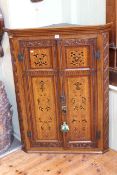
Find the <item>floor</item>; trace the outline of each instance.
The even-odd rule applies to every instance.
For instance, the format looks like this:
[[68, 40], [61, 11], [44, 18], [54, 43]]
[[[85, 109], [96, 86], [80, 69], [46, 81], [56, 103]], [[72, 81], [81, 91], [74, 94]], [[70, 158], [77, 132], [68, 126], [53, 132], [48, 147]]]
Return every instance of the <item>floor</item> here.
[[93, 155], [89, 154], [61, 154], [46, 154], [32, 153], [28, 154], [22, 151], [23, 150], [19, 150], [6, 156], [0, 159], [0, 175], [117, 175], [117, 152], [111, 150], [108, 152], [102, 155], [97, 154]]

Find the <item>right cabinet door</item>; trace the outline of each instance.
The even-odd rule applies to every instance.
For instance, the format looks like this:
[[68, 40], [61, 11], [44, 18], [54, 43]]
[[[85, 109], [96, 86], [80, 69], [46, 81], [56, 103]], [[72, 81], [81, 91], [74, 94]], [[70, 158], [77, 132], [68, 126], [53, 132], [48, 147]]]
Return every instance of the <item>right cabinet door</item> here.
[[62, 40], [61, 48], [62, 52], [62, 62], [60, 70], [64, 73], [61, 74], [62, 80], [62, 90], [66, 100], [64, 106], [65, 104], [66, 111], [62, 110], [62, 116], [63, 122], [64, 122], [68, 125], [69, 129], [69, 131], [63, 131], [64, 139], [64, 147], [73, 149], [76, 148], [93, 148], [97, 147], [96, 139], [97, 125], [97, 93], [96, 84], [97, 80], [96, 69], [96, 60], [95, 56], [96, 50], [96, 38], [91, 38], [87, 39], [66, 39]]

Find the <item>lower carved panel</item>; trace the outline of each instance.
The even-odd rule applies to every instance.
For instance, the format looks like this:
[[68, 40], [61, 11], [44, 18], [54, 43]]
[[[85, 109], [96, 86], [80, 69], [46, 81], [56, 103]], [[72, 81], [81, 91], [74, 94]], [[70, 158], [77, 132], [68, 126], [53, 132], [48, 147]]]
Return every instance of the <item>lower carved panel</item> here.
[[67, 99], [67, 104], [68, 108], [67, 121], [69, 125], [70, 129], [68, 135], [69, 140], [72, 141], [86, 141], [91, 140], [91, 109], [90, 111], [91, 103], [91, 94], [90, 87], [89, 85], [91, 84], [90, 79], [88, 76], [83, 76], [81, 77], [71, 77], [67, 78]]
[[36, 129], [35, 127], [37, 137], [37, 141], [40, 140], [57, 140], [58, 134], [57, 136], [58, 130], [57, 118], [58, 120], [56, 105], [56, 98], [55, 100], [56, 94], [55, 96], [56, 92], [54, 83], [54, 78], [52, 77], [46, 77], [48, 78], [43, 77], [39, 77], [37, 78], [32, 78], [33, 92], [34, 99], [35, 117], [35, 121]]

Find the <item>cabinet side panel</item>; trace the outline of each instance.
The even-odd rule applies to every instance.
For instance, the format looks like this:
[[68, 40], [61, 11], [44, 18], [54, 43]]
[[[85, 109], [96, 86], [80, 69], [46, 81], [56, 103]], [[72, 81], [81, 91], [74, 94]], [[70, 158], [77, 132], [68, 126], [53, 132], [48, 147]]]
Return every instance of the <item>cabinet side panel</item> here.
[[25, 97], [24, 86], [22, 77], [23, 71], [23, 63], [19, 64], [18, 58], [19, 46], [18, 38], [10, 38], [10, 43], [11, 55], [13, 70], [15, 86], [16, 97], [18, 109], [18, 115], [20, 124], [21, 140], [22, 138], [23, 150], [24, 148], [27, 152], [27, 150], [30, 149], [30, 143], [27, 137], [28, 126], [27, 119], [27, 114], [25, 102]]

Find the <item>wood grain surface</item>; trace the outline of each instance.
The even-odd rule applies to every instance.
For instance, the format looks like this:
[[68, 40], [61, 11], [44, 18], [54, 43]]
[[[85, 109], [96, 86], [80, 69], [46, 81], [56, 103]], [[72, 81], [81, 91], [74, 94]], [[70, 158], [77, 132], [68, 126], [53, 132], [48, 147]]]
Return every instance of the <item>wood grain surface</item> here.
[[115, 152], [111, 150], [110, 151], [106, 153], [101, 155], [97, 154], [46, 154], [40, 154], [36, 153], [28, 154], [20, 150], [19, 151], [12, 153], [5, 157], [0, 160], [0, 175], [117, 175], [117, 152]]

